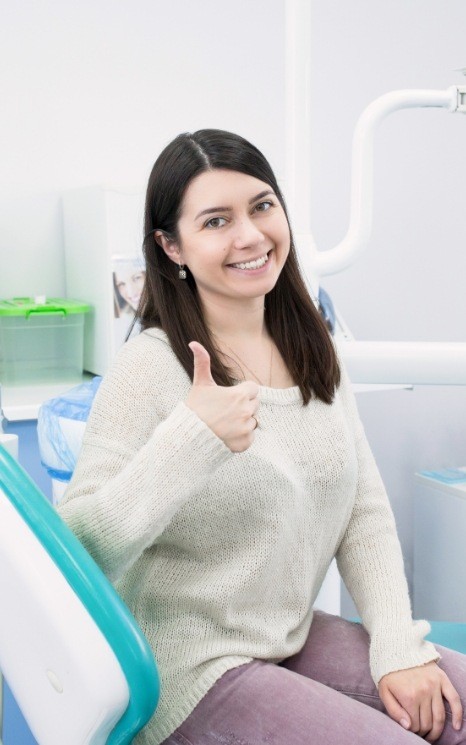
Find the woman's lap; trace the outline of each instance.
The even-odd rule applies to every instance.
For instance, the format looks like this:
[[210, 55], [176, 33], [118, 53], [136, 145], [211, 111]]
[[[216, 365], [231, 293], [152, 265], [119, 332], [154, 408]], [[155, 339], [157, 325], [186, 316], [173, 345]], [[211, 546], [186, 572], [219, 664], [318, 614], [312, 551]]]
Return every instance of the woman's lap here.
[[[175, 733], [166, 740], [164, 745], [309, 745], [366, 745], [395, 743], [401, 745], [419, 742], [418, 736], [404, 730], [387, 716], [369, 672], [367, 635], [362, 626], [316, 611], [308, 639], [301, 652], [278, 665], [258, 660], [229, 671], [222, 676]], [[466, 704], [466, 656], [441, 648], [441, 663]], [[466, 723], [460, 733], [453, 730], [447, 704], [447, 721], [439, 745], [459, 745], [466, 742]]]

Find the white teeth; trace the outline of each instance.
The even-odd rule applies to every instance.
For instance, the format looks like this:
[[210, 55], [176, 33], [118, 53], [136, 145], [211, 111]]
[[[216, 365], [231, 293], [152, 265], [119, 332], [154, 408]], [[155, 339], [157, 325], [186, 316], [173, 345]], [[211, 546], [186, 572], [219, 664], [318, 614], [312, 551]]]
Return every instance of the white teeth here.
[[268, 260], [268, 254], [262, 257], [257, 260], [244, 263], [232, 264], [233, 267], [243, 269], [254, 269], [262, 267]]

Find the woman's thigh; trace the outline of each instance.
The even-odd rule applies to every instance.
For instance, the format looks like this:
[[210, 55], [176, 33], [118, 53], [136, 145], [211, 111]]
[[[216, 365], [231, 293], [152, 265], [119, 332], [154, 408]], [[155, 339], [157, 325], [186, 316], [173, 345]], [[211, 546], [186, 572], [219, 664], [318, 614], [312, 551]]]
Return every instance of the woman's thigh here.
[[419, 737], [406, 731], [384, 714], [307, 677], [281, 666], [259, 660], [229, 671], [221, 677], [178, 730], [165, 741], [165, 745], [353, 745], [411, 745], [419, 743]]
[[[369, 663], [369, 636], [361, 625], [347, 621], [339, 617], [316, 611], [313, 620], [307, 642], [299, 653], [283, 662], [282, 666], [301, 675], [317, 681], [360, 702], [364, 703], [381, 712], [386, 712], [370, 674]], [[463, 727], [459, 732], [452, 729], [450, 705], [445, 701], [446, 715], [446, 723], [441, 738], [437, 741], [439, 745], [459, 745], [466, 742], [466, 656], [438, 645], [437, 649], [442, 657], [438, 664], [445, 671], [461, 698], [463, 705]]]

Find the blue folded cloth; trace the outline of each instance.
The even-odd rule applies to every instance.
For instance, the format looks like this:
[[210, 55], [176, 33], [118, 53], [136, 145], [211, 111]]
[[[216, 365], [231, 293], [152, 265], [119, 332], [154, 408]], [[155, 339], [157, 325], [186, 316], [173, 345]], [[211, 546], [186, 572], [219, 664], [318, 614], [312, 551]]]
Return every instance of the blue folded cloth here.
[[420, 471], [421, 475], [434, 479], [442, 483], [453, 484], [466, 483], [466, 471], [460, 468], [445, 468], [433, 471]]

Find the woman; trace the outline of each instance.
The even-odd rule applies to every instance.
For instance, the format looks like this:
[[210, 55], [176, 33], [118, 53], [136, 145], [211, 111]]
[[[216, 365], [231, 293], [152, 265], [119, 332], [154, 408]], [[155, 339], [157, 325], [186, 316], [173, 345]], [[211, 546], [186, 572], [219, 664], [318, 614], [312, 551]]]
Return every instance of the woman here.
[[[412, 621], [401, 553], [390, 507], [358, 417], [350, 384], [338, 361], [327, 328], [314, 307], [300, 275], [283, 198], [267, 161], [256, 148], [238, 136], [215, 129], [177, 136], [156, 161], [148, 184], [145, 225], [146, 280], [139, 314], [143, 333], [125, 345], [99, 390], [88, 425], [80, 460], [60, 512], [124, 597], [154, 649], [163, 682], [158, 712], [135, 741], [150, 744], [268, 743], [273, 745], [407, 743], [417, 741], [414, 733], [442, 743], [466, 743], [461, 697], [466, 693], [466, 657], [446, 650], [439, 651], [423, 638], [429, 625]], [[334, 555], [366, 628], [323, 613], [313, 613], [312, 605]]]

